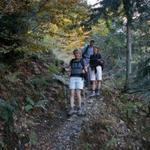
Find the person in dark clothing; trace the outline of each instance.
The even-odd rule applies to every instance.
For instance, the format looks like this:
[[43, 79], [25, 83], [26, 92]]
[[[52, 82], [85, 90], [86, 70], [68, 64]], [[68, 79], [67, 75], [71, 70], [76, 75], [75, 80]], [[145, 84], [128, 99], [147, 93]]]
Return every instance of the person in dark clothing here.
[[92, 83], [92, 92], [90, 96], [98, 96], [100, 95], [100, 91], [102, 80], [102, 72], [104, 65], [104, 61], [103, 61], [100, 53], [99, 52], [100, 49], [98, 47], [94, 47], [94, 54], [90, 56], [90, 79]]

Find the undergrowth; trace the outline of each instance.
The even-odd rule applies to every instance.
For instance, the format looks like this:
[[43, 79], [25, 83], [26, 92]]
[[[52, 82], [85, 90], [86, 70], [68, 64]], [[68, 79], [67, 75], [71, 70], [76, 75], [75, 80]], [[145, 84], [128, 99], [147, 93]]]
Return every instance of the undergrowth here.
[[[144, 150], [148, 150], [150, 145], [150, 141], [149, 136], [150, 138], [149, 117], [149, 105], [145, 105], [148, 104], [140, 97], [139, 97], [135, 94], [124, 94], [119, 91], [118, 92], [114, 91], [110, 91], [109, 89], [103, 89], [104, 102], [106, 103], [106, 110], [102, 112], [103, 114], [89, 122], [83, 130], [80, 136], [80, 149], [89, 150], [95, 149], [102, 150], [111, 150], [118, 149], [118, 150], [123, 148], [128, 149], [135, 149], [140, 148]], [[124, 125], [127, 129], [128, 133], [127, 137], [124, 137], [124, 144], [122, 148], [120, 147], [118, 142], [119, 138], [118, 132], [119, 128], [117, 127], [119, 123]]]
[[[44, 54], [37, 55], [33, 54], [35, 55], [24, 57], [23, 59], [15, 61], [12, 66], [4, 61], [0, 63], [0, 119], [0, 130], [2, 134], [0, 134], [0, 149], [9, 150], [23, 148], [28, 147], [28, 148], [37, 143], [37, 135], [32, 126], [34, 125], [34, 121], [40, 119], [39, 122], [45, 116], [48, 120], [49, 124], [53, 118], [56, 117], [59, 111], [63, 111], [62, 109], [65, 105], [63, 87], [58, 83], [52, 80], [52, 75], [60, 71], [60, 67], [58, 66], [60, 62], [53, 57], [51, 53], [50, 55]], [[55, 85], [57, 84], [57, 88]]]

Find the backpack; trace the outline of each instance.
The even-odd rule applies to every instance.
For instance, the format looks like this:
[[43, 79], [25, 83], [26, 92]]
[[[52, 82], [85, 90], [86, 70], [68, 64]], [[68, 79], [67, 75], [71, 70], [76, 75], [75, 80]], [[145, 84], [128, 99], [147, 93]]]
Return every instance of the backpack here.
[[[80, 61], [76, 62], [79, 64], [79, 62], [82, 66], [83, 69], [85, 66], [83, 59], [81, 57]], [[75, 59], [72, 59], [70, 63], [71, 68], [73, 63], [74, 63]]]
[[[80, 61], [76, 62], [77, 63], [75, 68], [73, 68], [74, 66], [73, 66], [73, 63], [74, 63], [75, 59], [73, 59], [71, 60], [70, 65], [73, 70], [71, 71], [71, 74], [72, 76], [76, 76], [77, 75], [78, 76], [78, 75], [82, 77], [84, 77], [84, 73], [82, 73], [82, 70], [84, 69], [84, 66], [85, 66], [83, 59], [80, 59]], [[81, 66], [80, 66], [81, 63]], [[82, 68], [81, 67], [82, 66]], [[78, 67], [77, 66], [78, 66]], [[77, 67], [77, 68], [76, 67]], [[77, 71], [77, 72], [76, 72]]]
[[85, 55], [87, 52], [90, 46], [88, 44], [87, 46], [83, 53], [82, 54], [82, 58], [86, 58]]

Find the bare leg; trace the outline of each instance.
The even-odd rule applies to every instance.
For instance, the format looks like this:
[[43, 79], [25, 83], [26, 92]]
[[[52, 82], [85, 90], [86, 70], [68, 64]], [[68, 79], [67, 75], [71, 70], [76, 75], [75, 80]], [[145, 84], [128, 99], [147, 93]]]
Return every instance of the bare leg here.
[[75, 104], [74, 103], [75, 91], [76, 90], [71, 90], [70, 93], [70, 102], [71, 108], [73, 108]]
[[81, 96], [81, 90], [76, 90], [77, 94], [78, 102], [80, 108], [81, 106], [82, 99]]
[[96, 86], [96, 95], [99, 96], [100, 92], [101, 84], [101, 80], [98, 80]]
[[92, 91], [95, 91], [96, 87], [96, 81], [92, 81]]
[[78, 108], [77, 114], [83, 116], [81, 115], [85, 115], [85, 113], [83, 107], [81, 105], [81, 90], [76, 90], [78, 99], [79, 109]]
[[101, 85], [102, 81], [100, 80], [98, 80], [97, 83], [97, 89], [100, 90], [101, 89]]

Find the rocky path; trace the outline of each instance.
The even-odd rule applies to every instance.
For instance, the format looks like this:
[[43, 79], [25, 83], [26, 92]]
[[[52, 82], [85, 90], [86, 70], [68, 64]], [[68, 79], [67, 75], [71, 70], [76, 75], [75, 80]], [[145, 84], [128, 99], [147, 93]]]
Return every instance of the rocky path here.
[[[56, 132], [55, 130], [54, 136], [51, 142], [52, 142], [51, 149], [54, 150], [71, 150], [76, 149], [76, 144], [80, 134], [82, 128], [90, 119], [92, 114], [93, 117], [93, 115], [95, 116], [99, 114], [102, 106], [102, 99], [104, 98], [100, 98], [99, 101], [95, 102], [94, 101], [97, 99], [87, 99], [86, 103], [84, 107], [86, 108], [86, 116], [80, 116], [74, 115], [66, 120], [66, 122], [62, 125], [60, 127]], [[93, 102], [91, 102], [92, 100]]]
[[[116, 137], [116, 141], [117, 147], [121, 149], [125, 148], [125, 144], [124, 140], [128, 137], [129, 133], [129, 131], [125, 123], [121, 119], [120, 120], [116, 114], [113, 114], [107, 110], [107, 105], [104, 100], [106, 98], [102, 96], [98, 98], [85, 98], [85, 104], [84, 108], [86, 109], [86, 116], [80, 116], [74, 115], [70, 117], [69, 117], [59, 124], [58, 124], [56, 128], [54, 126], [53, 130], [50, 130], [49, 127], [43, 127], [43, 128], [40, 133], [39, 142], [33, 149], [38, 150], [75, 150], [79, 149], [78, 145], [79, 141], [79, 137], [82, 130], [86, 125], [86, 124], [94, 118], [106, 117], [112, 125], [112, 129]], [[88, 95], [88, 93], [85, 94]]]
[[84, 107], [86, 111], [86, 115], [84, 116], [80, 116], [74, 115], [70, 117], [69, 117], [64, 121], [57, 125], [56, 130], [54, 127], [54, 130], [50, 130], [50, 128], [43, 124], [43, 129], [41, 129], [40, 133], [38, 133], [40, 136], [39, 143], [32, 149], [39, 150], [46, 150], [44, 149], [51, 150], [71, 150], [76, 149], [75, 146], [80, 134], [80, 132], [82, 128], [90, 119], [91, 118], [93, 118], [93, 116], [97, 116], [99, 115], [101, 111], [101, 107], [103, 107], [103, 101], [102, 103], [103, 98], [102, 97], [100, 98], [85, 98], [85, 102]]

